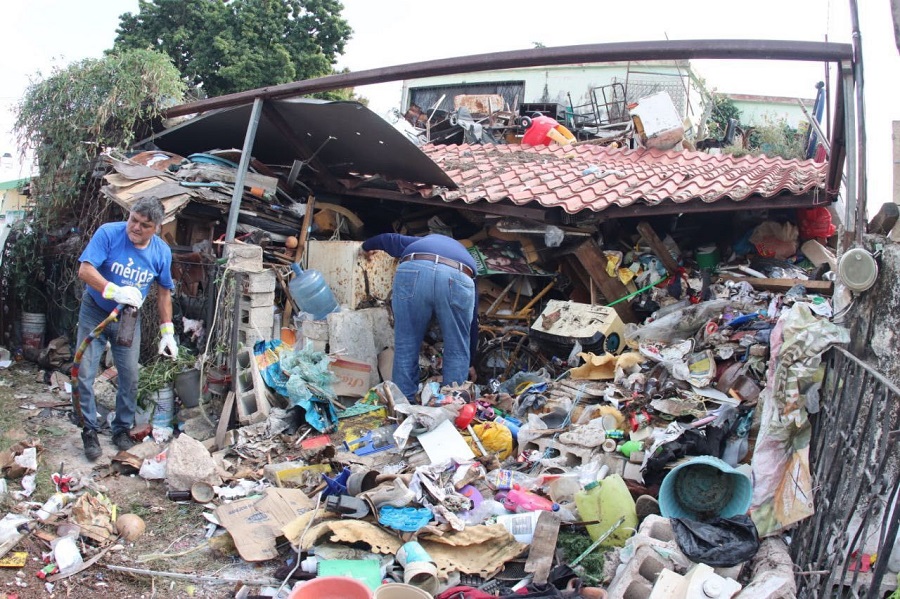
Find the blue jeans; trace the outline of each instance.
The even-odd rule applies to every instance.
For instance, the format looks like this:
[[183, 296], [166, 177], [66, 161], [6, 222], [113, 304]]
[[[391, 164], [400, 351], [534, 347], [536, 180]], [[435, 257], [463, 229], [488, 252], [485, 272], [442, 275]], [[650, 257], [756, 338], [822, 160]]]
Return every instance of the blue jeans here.
[[[113, 359], [117, 372], [118, 388], [116, 398], [115, 417], [111, 426], [113, 434], [129, 431], [133, 425], [137, 397], [140, 344], [140, 317], [139, 315], [131, 347], [124, 347], [116, 344], [115, 340], [118, 328], [118, 321], [109, 323], [99, 337], [93, 340], [83, 353], [78, 376], [78, 388], [82, 413], [84, 420], [84, 427], [96, 430], [100, 428], [96, 420], [97, 414], [93, 388], [94, 380], [97, 374], [100, 359], [106, 346], [107, 339], [111, 343]], [[109, 316], [86, 292], [82, 299], [79, 315], [78, 335], [79, 345], [98, 324]]]
[[470, 333], [474, 309], [475, 289], [473, 278], [449, 266], [418, 260], [400, 263], [395, 274], [392, 302], [395, 324], [394, 330], [395, 352], [392, 375], [393, 381], [410, 401], [415, 400], [419, 382], [419, 356], [422, 343], [432, 316], [436, 316], [443, 338], [443, 383], [447, 385], [467, 381], [470, 362]]

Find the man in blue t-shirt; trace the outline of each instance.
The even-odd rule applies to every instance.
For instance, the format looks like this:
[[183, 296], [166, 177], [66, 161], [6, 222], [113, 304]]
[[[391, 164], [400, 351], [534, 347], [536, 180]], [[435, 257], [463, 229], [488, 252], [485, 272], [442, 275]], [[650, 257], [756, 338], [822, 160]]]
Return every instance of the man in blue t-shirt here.
[[[119, 304], [140, 308], [153, 282], [158, 284], [157, 304], [162, 338], [159, 345], [159, 354], [177, 358], [178, 348], [174, 335], [171, 290], [175, 288], [171, 276], [171, 249], [156, 233], [165, 216], [163, 206], [157, 198], [142, 198], [132, 205], [127, 222], [103, 224], [96, 232], [80, 257], [79, 278], [87, 284], [79, 313], [78, 339], [80, 344], [110, 313]], [[101, 335], [90, 343], [82, 357], [78, 380], [85, 456], [92, 461], [103, 455], [97, 433], [98, 427], [93, 385], [100, 359], [108, 340], [112, 345], [112, 353], [118, 377], [115, 417], [112, 423], [113, 442], [119, 450], [126, 450], [135, 445], [129, 435], [136, 409], [140, 345], [140, 320], [139, 316], [130, 347], [115, 344], [119, 321], [108, 324]]]
[[477, 302], [474, 278], [476, 266], [474, 260], [462, 244], [447, 236], [432, 234], [421, 238], [396, 234], [382, 234], [366, 240], [361, 247], [363, 251], [381, 250], [400, 260], [395, 276], [392, 298], [394, 318], [395, 353], [392, 374], [393, 381], [409, 400], [415, 400], [419, 382], [419, 353], [428, 326], [433, 316], [437, 318], [443, 339], [442, 368], [443, 384], [461, 383], [467, 380], [477, 344]]

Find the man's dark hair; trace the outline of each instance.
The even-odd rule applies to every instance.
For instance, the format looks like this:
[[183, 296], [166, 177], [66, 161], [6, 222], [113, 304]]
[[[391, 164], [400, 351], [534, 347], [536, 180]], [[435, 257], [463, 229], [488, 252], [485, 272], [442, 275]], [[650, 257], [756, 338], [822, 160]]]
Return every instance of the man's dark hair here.
[[146, 218], [157, 225], [161, 225], [166, 213], [161, 202], [157, 197], [150, 196], [141, 198], [131, 207], [130, 211], [138, 214]]

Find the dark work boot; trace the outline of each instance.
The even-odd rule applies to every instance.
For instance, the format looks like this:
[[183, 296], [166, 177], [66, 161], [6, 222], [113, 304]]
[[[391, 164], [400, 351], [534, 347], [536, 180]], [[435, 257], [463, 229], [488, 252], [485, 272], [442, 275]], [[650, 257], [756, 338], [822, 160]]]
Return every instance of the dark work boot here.
[[132, 448], [136, 444], [130, 437], [128, 431], [120, 431], [113, 434], [113, 443], [118, 449], [122, 451], [126, 451]]
[[98, 437], [97, 433], [94, 429], [85, 428], [81, 434], [84, 446], [85, 457], [92, 462], [98, 459], [103, 454]]

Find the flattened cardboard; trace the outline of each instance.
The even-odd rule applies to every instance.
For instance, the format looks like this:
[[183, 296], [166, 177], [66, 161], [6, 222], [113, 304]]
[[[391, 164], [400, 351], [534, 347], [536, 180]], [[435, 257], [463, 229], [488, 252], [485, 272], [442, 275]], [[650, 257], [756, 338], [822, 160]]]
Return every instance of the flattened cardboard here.
[[314, 507], [307, 495], [300, 489], [268, 488], [263, 498], [251, 498], [220, 506], [215, 511], [216, 517], [231, 535], [240, 555], [244, 560], [254, 562], [277, 558], [276, 540], [281, 534], [284, 526]]

